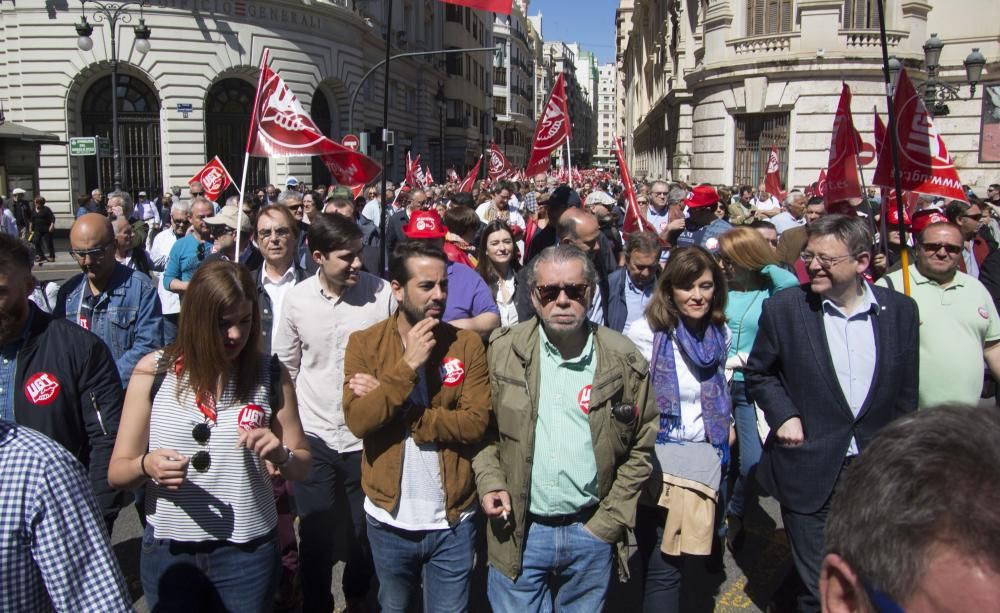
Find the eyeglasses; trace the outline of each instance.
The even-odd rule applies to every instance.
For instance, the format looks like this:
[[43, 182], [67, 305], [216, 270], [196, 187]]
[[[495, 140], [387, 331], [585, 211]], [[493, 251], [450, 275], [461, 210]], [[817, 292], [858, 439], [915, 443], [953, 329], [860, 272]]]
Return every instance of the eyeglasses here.
[[664, 191], [655, 191], [651, 193], [655, 196], [664, 196], [668, 195], [668, 192]]
[[834, 257], [822, 255], [818, 255], [807, 252], [801, 252], [800, 258], [806, 266], [810, 266], [814, 259], [818, 261], [820, 265], [823, 269], [829, 269], [831, 268], [840, 262], [852, 257], [850, 254]]
[[106, 257], [108, 248], [114, 243], [110, 242], [96, 248], [84, 250], [80, 250], [70, 249], [69, 252], [75, 259], [81, 262], [89, 257], [94, 264], [101, 261]]
[[586, 306], [586, 298], [589, 288], [589, 284], [582, 283], [580, 284], [554, 285], [548, 285], [538, 286], [535, 288], [536, 294], [541, 304], [545, 306], [558, 299], [562, 292], [566, 293], [567, 298], [580, 304]]
[[[199, 472], [204, 472], [211, 466], [211, 456], [207, 450], [200, 450], [191, 457], [191, 466]], [[194, 426], [191, 433], [194, 440], [201, 445], [206, 445], [211, 437], [211, 428], [207, 422], [203, 422]]]
[[920, 246], [923, 250], [930, 254], [936, 253], [943, 249], [950, 255], [956, 255], [961, 253], [963, 249], [962, 246], [944, 243], [921, 243]]
[[173, 225], [178, 226], [185, 227], [191, 224], [190, 220], [186, 218], [178, 219], [172, 218]]
[[221, 225], [211, 226], [211, 232], [212, 236], [217, 238], [225, 236], [231, 234], [235, 234], [236, 230], [227, 226]]
[[978, 213], [980, 214], [967, 214], [962, 216], [973, 220], [976, 221], [981, 221], [983, 217], [983, 213]]
[[304, 205], [300, 204], [296, 205], [288, 206], [289, 209], [293, 211], [302, 210], [304, 209]]
[[204, 195], [204, 192], [191, 192], [191, 196], [194, 197], [200, 197]]
[[291, 236], [291, 232], [290, 228], [280, 227], [273, 230], [269, 229], [264, 229], [257, 232], [257, 236], [259, 240], [263, 241], [272, 240], [270, 239], [278, 240], [287, 238]]

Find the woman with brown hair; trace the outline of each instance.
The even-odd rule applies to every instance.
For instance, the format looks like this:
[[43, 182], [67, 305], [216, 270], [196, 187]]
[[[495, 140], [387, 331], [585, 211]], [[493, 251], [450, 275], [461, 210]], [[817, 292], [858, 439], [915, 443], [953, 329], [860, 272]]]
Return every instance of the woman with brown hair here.
[[681, 571], [685, 555], [711, 555], [716, 521], [716, 502], [729, 456], [729, 447], [735, 435], [732, 429], [730, 399], [724, 373], [729, 335], [725, 322], [726, 283], [721, 270], [711, 254], [700, 246], [673, 250], [643, 317], [632, 324], [628, 336], [650, 363], [650, 382], [660, 413], [660, 424], [652, 458], [654, 470], [638, 505], [635, 533], [645, 577], [643, 611], [665, 613], [680, 611]]
[[122, 490], [146, 485], [146, 527], [142, 545], [141, 578], [149, 609], [164, 611], [215, 610], [269, 611], [278, 572], [276, 512], [268, 470], [277, 470], [288, 480], [304, 479], [310, 467], [310, 453], [297, 412], [294, 388], [287, 372], [277, 359], [259, 353], [261, 327], [256, 285], [247, 269], [231, 262], [213, 261], [200, 266], [184, 296], [176, 343], [144, 357], [136, 367], [127, 392], [116, 444], [109, 468], [109, 483]]
[[489, 287], [500, 313], [501, 326], [508, 327], [518, 323], [516, 304], [517, 286], [517, 275], [520, 269], [520, 254], [518, 246], [508, 225], [503, 220], [495, 220], [486, 226], [482, 232], [477, 256], [478, 260], [476, 269]]
[[736, 431], [739, 443], [739, 473], [728, 500], [726, 542], [732, 551], [740, 550], [744, 539], [743, 520], [746, 505], [756, 499], [753, 474], [761, 456], [762, 446], [758, 431], [756, 409], [748, 394], [743, 375], [743, 370], [756, 336], [763, 303], [777, 291], [798, 285], [796, 276], [779, 266], [777, 254], [757, 230], [747, 227], [737, 227], [720, 236], [719, 252], [721, 265], [727, 279], [729, 289], [726, 306], [726, 319], [734, 339], [727, 356], [727, 368], [732, 372], [731, 391]]

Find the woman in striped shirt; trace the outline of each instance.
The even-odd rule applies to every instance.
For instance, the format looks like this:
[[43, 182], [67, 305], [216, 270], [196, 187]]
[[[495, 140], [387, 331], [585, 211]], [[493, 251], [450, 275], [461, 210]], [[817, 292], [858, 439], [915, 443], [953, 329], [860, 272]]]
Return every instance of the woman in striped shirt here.
[[133, 489], [145, 484], [147, 525], [143, 540], [140, 575], [150, 610], [190, 612], [194, 610], [269, 611], [279, 566], [275, 507], [268, 470], [278, 470], [288, 480], [304, 479], [310, 467], [310, 454], [298, 415], [293, 386], [286, 370], [275, 358], [258, 353], [262, 327], [254, 282], [248, 270], [231, 262], [215, 261], [200, 266], [184, 296], [176, 343], [141, 359], [130, 383], [109, 472], [109, 482], [119, 489]]

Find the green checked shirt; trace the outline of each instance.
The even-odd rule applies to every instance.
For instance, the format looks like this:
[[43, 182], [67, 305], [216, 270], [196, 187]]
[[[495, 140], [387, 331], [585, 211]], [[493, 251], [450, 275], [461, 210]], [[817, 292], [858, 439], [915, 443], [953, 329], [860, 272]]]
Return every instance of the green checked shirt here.
[[532, 514], [546, 516], [571, 514], [598, 503], [597, 467], [588, 419], [590, 392], [596, 369], [596, 358], [592, 333], [588, 333], [588, 340], [580, 355], [565, 361], [556, 347], [549, 342], [543, 327], [539, 326], [540, 357], [539, 404], [535, 432], [534, 460], [532, 464], [530, 502], [529, 510]]

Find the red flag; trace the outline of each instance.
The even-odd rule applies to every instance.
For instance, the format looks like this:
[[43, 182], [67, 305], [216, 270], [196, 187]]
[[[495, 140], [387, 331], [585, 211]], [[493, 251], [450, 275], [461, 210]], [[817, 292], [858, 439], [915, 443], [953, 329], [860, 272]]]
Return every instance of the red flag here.
[[422, 172], [420, 169], [420, 155], [417, 156], [416, 159], [412, 159], [410, 151], [407, 151], [406, 164], [404, 182], [410, 185], [414, 189], [423, 189], [424, 185], [423, 184]]
[[620, 137], [615, 137], [613, 144], [613, 149], [617, 158], [623, 184], [626, 203], [626, 210], [623, 222], [623, 233], [626, 239], [632, 232], [641, 231], [655, 232], [653, 227], [641, 212], [637, 203], [637, 198], [628, 167], [625, 161]]
[[491, 142], [490, 149], [490, 158], [488, 172], [489, 178], [493, 181], [505, 180], [513, 175], [514, 169], [502, 152], [497, 146], [495, 142]]
[[461, 192], [472, 192], [476, 178], [478, 176], [482, 159], [481, 155], [475, 166], [459, 184], [458, 189]]
[[826, 192], [827, 182], [827, 175], [826, 170], [824, 167], [820, 172], [817, 182], [816, 187], [816, 196], [824, 196]]
[[361, 183], [359, 184], [350, 186], [352, 193], [353, 197], [356, 199], [361, 195], [364, 190], [366, 183]]
[[435, 181], [429, 166], [426, 166], [424, 172], [425, 182], [425, 186], [431, 186], [435, 184]]
[[570, 118], [567, 110], [564, 78], [561, 71], [558, 75], [543, 112], [536, 125], [532, 150], [526, 169], [526, 175], [531, 176], [548, 171], [551, 153], [560, 147], [570, 136], [571, 131]]
[[857, 158], [861, 143], [853, 122], [850, 106], [852, 97], [848, 85], [844, 82], [835, 118], [829, 151], [828, 173], [824, 197], [827, 204], [850, 199], [864, 197], [858, 173]]
[[[904, 69], [900, 73], [894, 97], [895, 127], [896, 134], [892, 135], [898, 144], [900, 166], [898, 170], [902, 189], [918, 193], [938, 196], [948, 199], [968, 202], [968, 197], [963, 188], [952, 159], [921, 97], [914, 89]], [[881, 155], [873, 179], [874, 184], [887, 187], [895, 187], [891, 155]]]
[[447, 172], [449, 182], [459, 182], [460, 178], [456, 171], [454, 167], [450, 167]]
[[294, 94], [283, 81], [267, 64], [268, 53], [266, 49], [262, 59], [261, 74], [251, 119], [251, 125], [247, 148], [248, 154], [259, 157], [319, 155], [339, 184], [350, 185], [367, 182], [377, 177], [381, 170], [378, 164], [369, 158], [324, 136], [308, 114], [304, 110]]
[[510, 15], [512, 11], [512, 0], [441, 0], [446, 3], [470, 7], [473, 9]]
[[874, 113], [874, 138], [875, 142], [876, 156], [880, 157], [887, 130], [876, 109]]
[[780, 200], [783, 200], [785, 194], [781, 188], [780, 175], [780, 162], [776, 148], [773, 144], [768, 159], [768, 164], [764, 182], [766, 191]]
[[189, 185], [196, 181], [200, 182], [204, 188], [204, 196], [211, 200], [215, 201], [219, 196], [233, 181], [227, 170], [218, 156], [215, 156], [187, 182]]

